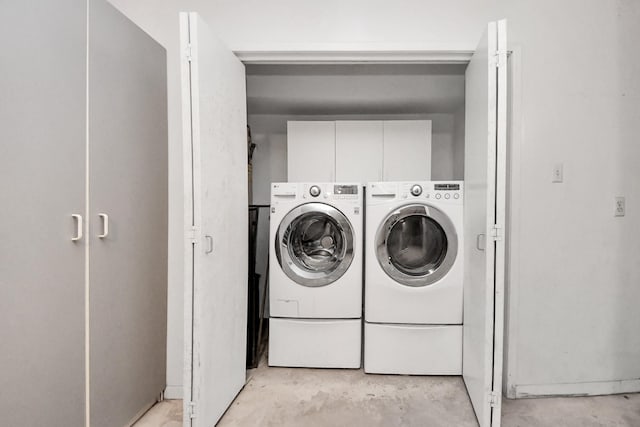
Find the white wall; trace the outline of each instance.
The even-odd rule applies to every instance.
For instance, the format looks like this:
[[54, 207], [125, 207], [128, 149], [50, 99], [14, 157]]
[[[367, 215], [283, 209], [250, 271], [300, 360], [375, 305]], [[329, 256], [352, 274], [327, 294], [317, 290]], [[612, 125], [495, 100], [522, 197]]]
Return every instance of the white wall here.
[[168, 388], [166, 394], [168, 398], [180, 395], [182, 380], [182, 320], [183, 316], [182, 285], [183, 272], [182, 235], [182, 167], [178, 12], [183, 11], [197, 11], [214, 28], [231, 49], [238, 51], [277, 50], [331, 50], [446, 49], [472, 50], [481, 31], [489, 17], [486, 5], [491, 2], [472, 0], [404, 0], [392, 2], [384, 0], [332, 0], [302, 3], [294, 0], [239, 0], [235, 1], [221, 0], [110, 0], [110, 2], [146, 31], [167, 49], [168, 73], [169, 131], [169, 277], [167, 374]]
[[[640, 261], [640, 168], [640, 57], [637, 53], [640, 40], [640, 1], [573, 0], [569, 1], [505, 2], [504, 14], [509, 20], [509, 37], [517, 64], [515, 88], [520, 111], [514, 119], [514, 160], [512, 254], [510, 276], [511, 305], [509, 310], [508, 373], [508, 391], [510, 395], [592, 392], [634, 385], [615, 381], [640, 378]], [[627, 217], [614, 218], [614, 197], [618, 195], [626, 195]], [[564, 163], [564, 184], [551, 184], [552, 169], [555, 163]]]
[[[293, 0], [247, 1], [110, 0], [168, 49], [170, 156], [170, 259], [168, 379], [171, 386], [181, 384], [182, 312], [181, 216], [182, 202], [177, 11], [187, 9], [199, 12], [234, 50], [285, 49], [422, 49], [443, 48], [472, 50], [487, 20], [508, 16], [512, 47], [522, 47], [520, 128], [516, 129], [513, 199], [514, 224], [509, 288], [511, 297], [508, 381], [511, 392], [522, 386], [640, 378], [638, 319], [640, 249], [637, 228], [640, 193], [639, 153], [640, 57], [636, 54], [640, 19], [637, 0], [500, 1], [498, 15], [493, 1], [460, 0], [350, 1], [297, 2]], [[618, 220], [612, 217], [614, 193], [627, 195], [627, 217]], [[560, 160], [565, 164], [565, 184], [550, 185], [551, 167]]]

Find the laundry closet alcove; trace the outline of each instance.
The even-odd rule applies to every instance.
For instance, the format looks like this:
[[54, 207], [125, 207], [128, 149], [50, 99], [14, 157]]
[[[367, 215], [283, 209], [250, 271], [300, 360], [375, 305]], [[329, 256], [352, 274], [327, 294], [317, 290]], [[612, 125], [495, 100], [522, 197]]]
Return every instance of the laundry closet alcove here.
[[[183, 13], [181, 17], [181, 60], [185, 186], [185, 354], [184, 405], [186, 426], [209, 426], [217, 422], [245, 383], [247, 248], [246, 228], [248, 200], [246, 158], [247, 93], [246, 80], [248, 73], [241, 59], [228, 49], [195, 13]], [[465, 232], [468, 237], [465, 247], [466, 271], [464, 290], [465, 294], [463, 378], [480, 425], [486, 427], [500, 425], [502, 360], [506, 151], [506, 63], [506, 21], [488, 24], [475, 52], [460, 60], [461, 52], [452, 52], [449, 61], [436, 53], [441, 62], [465, 63], [464, 128]], [[288, 56], [289, 60], [304, 65], [304, 54]], [[484, 238], [484, 246], [476, 246], [476, 240]], [[327, 62], [346, 62], [344, 57]], [[243, 57], [244, 61], [251, 62], [250, 54]], [[426, 53], [421, 62], [430, 62]], [[274, 55], [270, 62], [278, 62]]]

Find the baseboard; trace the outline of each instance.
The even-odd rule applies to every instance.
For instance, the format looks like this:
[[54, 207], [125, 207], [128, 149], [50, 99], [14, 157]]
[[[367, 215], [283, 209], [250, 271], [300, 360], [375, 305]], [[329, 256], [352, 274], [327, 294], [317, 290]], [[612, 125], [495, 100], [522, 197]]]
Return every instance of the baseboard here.
[[509, 388], [508, 398], [531, 398], [569, 396], [591, 396], [640, 392], [640, 379], [634, 379], [630, 380], [624, 380], [591, 382], [577, 383], [555, 384], [514, 385]]
[[167, 385], [164, 391], [164, 399], [167, 400], [178, 399], [182, 399], [183, 397], [183, 389], [182, 385]]

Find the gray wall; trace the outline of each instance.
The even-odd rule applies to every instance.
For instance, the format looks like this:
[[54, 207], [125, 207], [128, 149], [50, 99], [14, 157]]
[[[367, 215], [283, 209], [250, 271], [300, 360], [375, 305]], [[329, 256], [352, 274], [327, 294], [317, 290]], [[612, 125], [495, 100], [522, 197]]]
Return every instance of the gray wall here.
[[[514, 103], [511, 138], [512, 153], [511, 211], [512, 215], [507, 354], [507, 383], [509, 395], [599, 392], [640, 388], [640, 311], [636, 308], [640, 297], [640, 235], [637, 225], [640, 221], [640, 83], [640, 56], [635, 54], [640, 38], [640, 1], [572, 1], [505, 2], [500, 14], [509, 19], [510, 48], [515, 49], [513, 81]], [[627, 216], [620, 218], [614, 217], [615, 196], [626, 196]], [[551, 183], [553, 167], [556, 163], [564, 163], [564, 184]]]

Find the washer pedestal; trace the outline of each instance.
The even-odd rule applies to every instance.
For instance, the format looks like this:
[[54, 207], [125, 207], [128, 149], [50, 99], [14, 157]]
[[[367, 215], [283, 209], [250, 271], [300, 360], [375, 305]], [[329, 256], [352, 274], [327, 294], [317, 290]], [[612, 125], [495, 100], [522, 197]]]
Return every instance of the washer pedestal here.
[[359, 369], [361, 365], [361, 319], [304, 319], [270, 318], [269, 323], [269, 349], [268, 362], [269, 366], [321, 368], [348, 368]]

